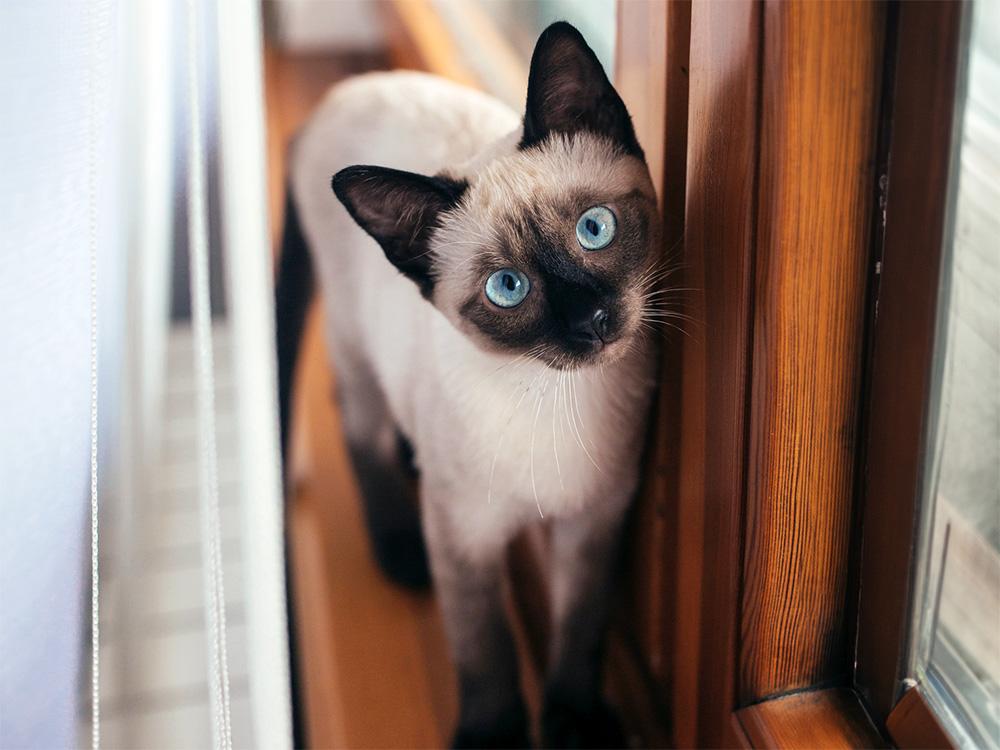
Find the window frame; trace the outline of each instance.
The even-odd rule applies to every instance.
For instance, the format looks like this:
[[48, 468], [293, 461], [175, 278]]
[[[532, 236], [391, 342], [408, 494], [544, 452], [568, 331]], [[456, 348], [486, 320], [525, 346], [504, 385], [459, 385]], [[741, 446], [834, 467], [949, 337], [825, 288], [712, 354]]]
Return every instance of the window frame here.
[[915, 591], [920, 533], [920, 504], [924, 491], [927, 438], [934, 433], [930, 397], [942, 363], [934, 361], [939, 307], [942, 302], [941, 271], [946, 255], [950, 179], [956, 162], [960, 84], [967, 47], [967, 4], [947, 2], [897, 3], [892, 10], [894, 53], [886, 58], [894, 79], [888, 98], [887, 165], [882, 178], [883, 217], [875, 248], [879, 271], [873, 293], [870, 362], [865, 408], [867, 433], [863, 448], [860, 580], [854, 682], [870, 711], [900, 747], [911, 746], [935, 727], [937, 744], [947, 737], [918, 685], [909, 680], [910, 630]]
[[[671, 345], [667, 356], [681, 374], [668, 376], [662, 394], [678, 426], [662, 431], [684, 440], [665, 451], [655, 442], [649, 478], [662, 486], [654, 501], [669, 508], [661, 541], [677, 571], [664, 587], [665, 609], [677, 620], [664, 630], [674, 743], [680, 746], [776, 746], [813, 741], [850, 746], [866, 736], [873, 746], [888, 736], [900, 747], [953, 745], [918, 687], [905, 682], [909, 615], [929, 389], [935, 371], [933, 347], [950, 169], [954, 153], [955, 101], [961, 67], [964, 3], [874, 3], [875, 12], [860, 27], [874, 42], [876, 76], [864, 71], [875, 88], [870, 123], [872, 172], [867, 207], [850, 220], [870, 223], [858, 251], [866, 256], [863, 325], [857, 332], [858, 399], [842, 413], [854, 446], [852, 486], [826, 501], [831, 524], [849, 514], [849, 530], [834, 554], [849, 570], [846, 588], [839, 588], [832, 573], [816, 566], [827, 597], [843, 597], [844, 616], [832, 624], [836, 636], [810, 628], [805, 640], [837, 639], [843, 648], [796, 675], [797, 664], [784, 661], [769, 675], [777, 650], [755, 657], [744, 617], [748, 605], [791, 612], [792, 628], [809, 620], [788, 592], [795, 573], [779, 572], [770, 598], [747, 592], [755, 546], [773, 536], [754, 537], [749, 529], [763, 506], [782, 511], [776, 488], [756, 485], [769, 405], [755, 381], [774, 372], [755, 336], [770, 322], [761, 307], [775, 291], [775, 279], [760, 275], [770, 237], [760, 231], [769, 219], [780, 233], [786, 217], [766, 217], [772, 206], [757, 195], [782, 146], [772, 130], [786, 103], [772, 80], [790, 33], [786, 5], [752, 1], [727, 4], [723, 15], [702, 4], [691, 8], [690, 47], [667, 65], [691, 67], [690, 96], [667, 106], [684, 106], [688, 112], [685, 241], [686, 286], [702, 286], [687, 312], [705, 323], [696, 338]], [[791, 471], [810, 470], [793, 451], [776, 459]], [[743, 86], [725, 87], [735, 58], [743, 68]], [[762, 676], [779, 690], [766, 694], [747, 684]], [[847, 53], [866, 54], [848, 36], [835, 40]], [[755, 175], [750, 196], [738, 190], [747, 170]], [[704, 274], [713, 257], [727, 272], [716, 276]], [[665, 468], [678, 473], [672, 484], [659, 476]], [[703, 222], [711, 215], [722, 217], [714, 229]], [[907, 262], [884, 266], [897, 256]], [[791, 402], [801, 407], [804, 391]], [[863, 107], [852, 116], [870, 117]]]
[[[674, 745], [711, 747], [800, 746], [880, 746], [883, 741], [850, 683], [851, 579], [842, 575], [857, 562], [852, 535], [856, 450], [834, 450], [822, 442], [834, 433], [856, 447], [871, 223], [876, 124], [881, 83], [885, 4], [747, 2], [693, 4], [690, 29], [687, 167], [683, 286], [697, 288], [687, 312], [703, 324], [681, 343], [671, 365], [680, 371], [679, 440], [671, 449], [677, 477], [664, 502], [669, 510], [666, 547], [675, 549], [677, 583], [669, 609], [674, 618], [670, 672]], [[827, 339], [815, 343], [829, 367], [821, 371], [808, 357], [779, 357], [804, 343], [803, 332], [822, 329]], [[781, 561], [795, 558], [797, 549], [817, 550], [802, 565], [768, 566], [771, 550]], [[786, 420], [789, 413], [806, 414], [794, 427], [795, 434], [817, 450], [796, 450]], [[805, 279], [815, 305], [804, 305], [793, 290], [797, 279]], [[805, 151], [817, 157], [801, 171], [787, 166]], [[827, 254], [790, 254], [789, 247], [823, 248]], [[776, 634], [765, 619], [776, 614], [784, 629]], [[820, 548], [805, 547], [816, 534], [828, 534]], [[840, 69], [819, 63], [829, 58], [847, 61]], [[810, 212], [812, 225], [797, 219]]]

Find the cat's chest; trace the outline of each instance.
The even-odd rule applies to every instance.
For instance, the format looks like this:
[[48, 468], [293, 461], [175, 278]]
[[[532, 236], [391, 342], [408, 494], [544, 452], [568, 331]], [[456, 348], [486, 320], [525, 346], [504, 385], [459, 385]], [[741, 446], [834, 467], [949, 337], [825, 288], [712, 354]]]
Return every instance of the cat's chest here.
[[595, 373], [566, 372], [523, 363], [509, 363], [493, 369], [474, 369], [450, 379], [441, 395], [448, 406], [433, 413], [437, 469], [450, 473], [469, 501], [531, 510], [542, 515], [556, 515], [579, 508], [588, 502], [614, 491], [620, 470], [624, 468], [621, 453], [633, 437], [622, 433], [620, 408], [610, 391], [611, 385]]

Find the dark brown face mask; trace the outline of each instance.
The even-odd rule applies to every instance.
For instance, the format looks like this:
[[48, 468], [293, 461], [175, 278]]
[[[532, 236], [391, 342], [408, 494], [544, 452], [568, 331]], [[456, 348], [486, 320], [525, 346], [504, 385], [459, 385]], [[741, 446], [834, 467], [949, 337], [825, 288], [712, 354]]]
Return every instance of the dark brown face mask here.
[[[593, 189], [515, 196], [512, 202], [524, 201], [505, 216], [489, 217], [494, 246], [479, 247], [469, 288], [451, 295], [462, 300], [455, 311], [486, 348], [517, 353], [532, 352], [557, 367], [573, 367], [598, 360], [611, 345], [637, 330], [636, 279], [646, 271], [656, 217], [655, 202], [636, 186], [622, 195]], [[595, 55], [575, 27], [557, 22], [540, 35], [531, 61], [523, 131], [516, 150], [530, 160], [584, 138], [612, 160], [644, 160], [628, 112]], [[448, 274], [447, 261], [435, 255], [434, 232], [447, 223], [463, 221], [461, 206], [478, 187], [476, 174], [462, 180], [443, 175], [426, 176], [375, 166], [353, 166], [336, 173], [332, 188], [356, 222], [378, 242], [389, 261], [416, 284], [426, 299], [434, 301], [436, 280]]]

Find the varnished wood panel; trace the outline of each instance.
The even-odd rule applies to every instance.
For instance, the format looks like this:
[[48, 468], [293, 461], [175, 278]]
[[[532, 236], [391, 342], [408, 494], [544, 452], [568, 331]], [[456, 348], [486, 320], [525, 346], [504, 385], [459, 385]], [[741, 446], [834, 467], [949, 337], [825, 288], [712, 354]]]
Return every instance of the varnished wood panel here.
[[956, 746], [924, 699], [918, 687], [914, 686], [907, 691], [890, 713], [886, 722], [886, 729], [894, 744], [901, 750], [952, 750]]
[[676, 452], [677, 483], [669, 502], [674, 509], [672, 538], [676, 548], [676, 597], [670, 604], [676, 621], [672, 649], [672, 711], [675, 743], [680, 747], [734, 746], [729, 717], [735, 705], [733, 681], [741, 540], [740, 517], [744, 486], [744, 437], [749, 348], [757, 135], [757, 82], [760, 5], [749, 2], [694, 3], [691, 14], [684, 273], [680, 286], [692, 289], [686, 313], [694, 320], [676, 358], [665, 365], [679, 372], [678, 439], [670, 448]]
[[925, 459], [926, 414], [933, 360], [933, 339], [945, 221], [948, 176], [953, 147], [952, 129], [959, 58], [962, 4], [947, 2], [900, 3], [892, 110], [884, 242], [868, 406], [870, 410], [865, 485], [856, 679], [859, 690], [880, 717], [887, 716], [900, 690], [904, 675], [911, 571], [922, 466]]
[[856, 695], [848, 689], [833, 688], [789, 695], [742, 709], [736, 715], [751, 746], [755, 748], [781, 748], [785, 750], [854, 750], [858, 748], [881, 748], [889, 746], [879, 734], [869, 719]]
[[678, 28], [684, 26], [683, 16], [685, 8], [691, 7], [687, 1], [667, 4], [654, 0], [631, 0], [618, 4], [615, 55], [615, 85], [631, 114], [638, 139], [644, 150], [658, 196], [664, 198], [664, 175], [667, 168], [666, 152], [678, 134], [671, 129], [666, 132], [668, 103], [680, 92], [675, 89], [681, 82], [676, 79], [676, 71], [668, 71], [667, 60], [677, 54], [676, 44], [686, 44], [686, 30], [677, 35]]
[[739, 698], [741, 704], [848, 675], [849, 665], [844, 625], [857, 422], [873, 185], [872, 163], [876, 140], [876, 115], [880, 78], [884, 6], [869, 3], [821, 2], [781, 3], [765, 2], [757, 246], [755, 262], [751, 415], [741, 626]]

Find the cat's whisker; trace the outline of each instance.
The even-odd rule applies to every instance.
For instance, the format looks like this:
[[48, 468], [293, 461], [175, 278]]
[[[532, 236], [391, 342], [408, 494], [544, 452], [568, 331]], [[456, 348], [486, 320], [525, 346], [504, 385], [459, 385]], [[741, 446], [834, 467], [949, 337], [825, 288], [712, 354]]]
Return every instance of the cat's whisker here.
[[682, 320], [686, 322], [695, 323], [696, 321], [686, 314], [660, 310], [648, 310], [641, 313], [639, 317], [649, 320], [657, 319], [658, 320]]
[[565, 488], [561, 470], [556, 434], [556, 419], [557, 403], [562, 384], [561, 371], [557, 371], [556, 375], [557, 381], [553, 396], [552, 413], [552, 418], [551, 422], [554, 459], [560, 486], [564, 492]]
[[648, 278], [644, 281], [640, 283], [636, 282], [636, 287], [640, 289], [645, 294], [653, 293], [661, 291], [669, 291], [680, 287], [666, 286], [668, 280], [681, 269], [669, 269]]
[[663, 293], [645, 295], [642, 299], [648, 307], [658, 307], [667, 305], [673, 303], [684, 303], [685, 299], [678, 293], [675, 298], [673, 290]]
[[697, 289], [693, 288], [670, 287], [665, 289], [660, 289], [649, 292], [644, 295], [643, 299], [653, 299], [659, 297], [667, 296], [673, 294], [681, 294], [699, 291]]
[[581, 432], [581, 426], [586, 433], [586, 427], [583, 423], [582, 414], [580, 412], [575, 380], [574, 376], [570, 374], [569, 383], [573, 399], [573, 407], [571, 414], [574, 418], [574, 425], [578, 415], [580, 421], [576, 428], [578, 442], [590, 461], [599, 472], [604, 473], [595, 460], [584, 442], [583, 436]]
[[691, 334], [679, 326], [663, 319], [640, 319], [641, 324], [648, 326], [655, 330], [654, 325], [660, 325], [669, 327], [690, 338]]
[[564, 410], [566, 419], [566, 423], [571, 434], [579, 446], [583, 449], [585, 449], [575, 423], [575, 418], [570, 404], [571, 392], [572, 373], [566, 370], [565, 375]]
[[537, 425], [544, 397], [550, 383], [550, 378], [547, 378], [544, 387], [540, 392], [538, 396], [532, 428], [529, 451], [530, 457], [530, 474], [532, 489], [537, 509], [541, 518], [544, 518], [538, 495], [534, 468], [535, 460], [535, 441], [537, 430]]
[[[489, 379], [506, 368], [518, 363], [523, 364], [536, 354], [540, 353], [545, 345], [536, 345], [519, 356], [500, 365], [485, 375], [478, 381], [473, 386], [471, 390], [475, 392]], [[519, 369], [520, 365], [514, 370]]]
[[693, 324], [700, 323], [695, 318], [685, 313], [667, 309], [660, 309], [648, 308], [641, 313], [642, 316], [650, 318], [655, 317], [659, 318], [684, 320]]
[[566, 369], [562, 373], [562, 401], [561, 426], [564, 442], [567, 432], [572, 436], [577, 445], [586, 452], [586, 449], [576, 427], [570, 403], [572, 372]]
[[[512, 421], [524, 399], [537, 381], [541, 378], [545, 371], [543, 369], [534, 377], [524, 389], [520, 397], [509, 415], [499, 438], [491, 465], [490, 475], [488, 489], [488, 504], [492, 503], [492, 491], [496, 467], [497, 462], [503, 442]], [[510, 398], [513, 399], [513, 393], [518, 392], [516, 387]], [[524, 381], [519, 381], [518, 388], [522, 382]]]
[[655, 286], [671, 276], [687, 268], [687, 264], [669, 264], [671, 265], [656, 266], [652, 268], [640, 277], [641, 283], [636, 285], [645, 285], [649, 287]]

